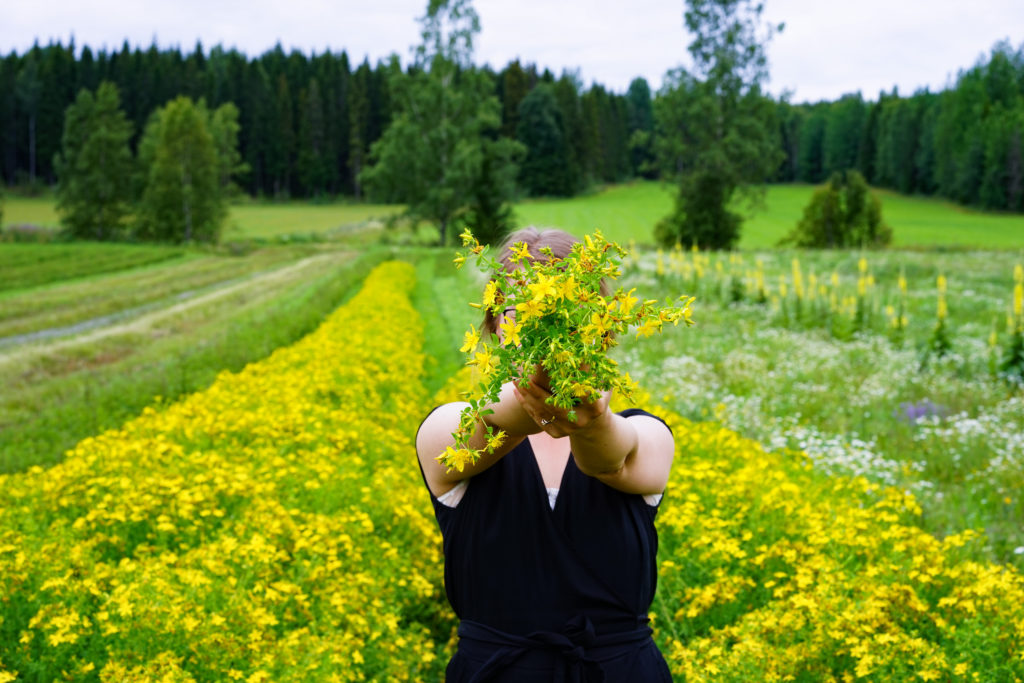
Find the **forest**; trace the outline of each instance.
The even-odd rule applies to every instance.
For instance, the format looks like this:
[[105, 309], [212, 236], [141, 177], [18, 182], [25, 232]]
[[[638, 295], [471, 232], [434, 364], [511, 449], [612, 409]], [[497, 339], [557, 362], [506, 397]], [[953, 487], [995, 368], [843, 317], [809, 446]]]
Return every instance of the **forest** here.
[[[237, 184], [251, 196], [273, 198], [365, 197], [359, 176], [369, 162], [370, 149], [391, 123], [393, 76], [417, 69], [393, 56], [387, 61], [352, 63], [345, 52], [310, 55], [277, 47], [253, 58], [233, 49], [197, 45], [192, 49], [123, 46], [116, 52], [53, 42], [0, 58], [0, 177], [5, 185], [33, 190], [57, 182], [55, 158], [60, 151], [65, 112], [82, 89], [95, 90], [103, 80], [116, 84], [132, 131], [131, 146], [136, 149], [151, 113], [180, 95], [203, 101], [212, 109], [231, 102], [238, 108], [238, 146], [244, 171]], [[782, 160], [773, 180], [821, 183], [837, 170], [857, 169], [871, 185], [905, 193], [948, 198], [965, 205], [1015, 212], [1024, 211], [1024, 48], [1000, 42], [975, 64], [963, 69], [950, 87], [940, 92], [849, 94], [831, 102], [797, 103], [763, 94]], [[500, 104], [501, 126], [491, 134], [521, 142], [527, 151], [516, 182], [521, 194], [572, 196], [596, 184], [667, 175], [655, 151], [661, 132], [655, 112], [666, 91], [654, 91], [642, 77], [634, 80], [625, 93], [614, 93], [597, 82], [586, 86], [570, 68], [557, 75], [517, 60], [500, 68], [471, 65], [467, 68], [483, 76]]]

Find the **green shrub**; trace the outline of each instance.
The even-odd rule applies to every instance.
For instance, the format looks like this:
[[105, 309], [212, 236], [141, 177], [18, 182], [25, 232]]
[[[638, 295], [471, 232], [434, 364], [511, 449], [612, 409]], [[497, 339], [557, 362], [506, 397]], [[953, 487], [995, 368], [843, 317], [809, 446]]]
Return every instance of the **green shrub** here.
[[886, 247], [892, 240], [892, 229], [882, 221], [880, 200], [870, 191], [866, 181], [857, 170], [834, 173], [826, 185], [815, 192], [799, 223], [779, 244], [807, 248]]

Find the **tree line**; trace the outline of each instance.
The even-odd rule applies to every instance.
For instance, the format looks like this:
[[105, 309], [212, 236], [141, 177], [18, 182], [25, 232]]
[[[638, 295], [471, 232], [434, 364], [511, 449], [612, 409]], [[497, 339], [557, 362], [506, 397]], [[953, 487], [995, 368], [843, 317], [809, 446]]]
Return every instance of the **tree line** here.
[[[129, 128], [128, 145], [138, 155], [151, 114], [181, 95], [215, 110], [230, 103], [237, 109], [237, 162], [231, 170], [241, 190], [256, 197], [365, 197], [373, 149], [401, 109], [402, 83], [431, 68], [425, 61], [402, 65], [397, 57], [353, 67], [345, 52], [307, 55], [277, 47], [255, 58], [217, 46], [208, 52], [198, 43], [192, 51], [124, 46], [111, 52], [57, 42], [0, 58], [0, 176], [7, 185], [56, 184], [66, 113], [81, 91], [96, 92], [102, 82], [116, 84]], [[1024, 50], [1002, 42], [939, 94], [923, 90], [905, 98], [893, 90], [870, 102], [857, 92], [832, 102], [797, 104], [767, 96], [756, 86], [734, 101], [715, 104], [719, 113], [742, 109], [769, 127], [760, 158], [772, 161], [766, 179], [820, 183], [837, 171], [856, 170], [872, 185], [945, 198], [990, 209], [1024, 211]], [[708, 80], [714, 73], [673, 72], [657, 94], [643, 78], [636, 78], [622, 95], [595, 83], [586, 88], [574, 72], [553, 73], [516, 60], [499, 70], [454, 59], [453, 82], [475, 81], [476, 92], [493, 105], [488, 124], [476, 133], [506, 143], [501, 154], [516, 161], [515, 177], [483, 179], [483, 186], [513, 182], [521, 194], [571, 196], [594, 184], [637, 178], [677, 177], [680, 165], [706, 163], [706, 156], [691, 153], [702, 145], [744, 144], [742, 137], [707, 141], [693, 134], [692, 121], [706, 113]], [[721, 174], [691, 179], [693, 197], [724, 193]], [[372, 188], [376, 199], [397, 198], [395, 187], [378, 173]]]
[[855, 168], [871, 185], [889, 188], [903, 193], [941, 196], [962, 204], [997, 210], [1024, 212], [1024, 45], [1014, 49], [1007, 41], [997, 43], [987, 57], [959, 73], [954, 86], [934, 94], [926, 89], [905, 97], [896, 91], [880, 93], [877, 101], [865, 101], [860, 93], [849, 94], [833, 102], [799, 105], [778, 102], [777, 110], [785, 159], [775, 179], [819, 183], [835, 173]]
[[[136, 150], [150, 113], [180, 95], [206, 102], [212, 109], [231, 102], [239, 111], [239, 151], [248, 171], [237, 179], [242, 190], [254, 196], [306, 198], [343, 195], [363, 198], [359, 175], [368, 164], [370, 149], [391, 122], [394, 69], [404, 70], [394, 59], [352, 66], [346, 52], [308, 55], [295, 51], [287, 53], [279, 46], [251, 60], [239, 51], [216, 47], [206, 52], [200, 43], [188, 54], [177, 48], [133, 48], [127, 44], [111, 52], [55, 42], [0, 59], [0, 178], [8, 185], [54, 184], [58, 180], [54, 160], [60, 149], [65, 112], [81, 90], [95, 91], [104, 80], [117, 86], [125, 113], [134, 130], [129, 143]], [[513, 60], [500, 71], [470, 66], [468, 70], [479, 73], [500, 103], [500, 135], [514, 140], [520, 129], [519, 104], [540, 85], [549, 95], [527, 115], [557, 116], [557, 145], [568, 162], [557, 177], [523, 177], [524, 187], [541, 190], [549, 180], [555, 190], [542, 193], [573, 194], [593, 183], [620, 181], [641, 174], [653, 177], [654, 171], [644, 165], [643, 152], [632, 152], [630, 136], [640, 129], [650, 138], [653, 127], [650, 87], [639, 78], [625, 95], [614, 94], [597, 83], [585, 89], [577, 74], [568, 71], [559, 76]], [[551, 127], [536, 133], [542, 137], [552, 135]]]

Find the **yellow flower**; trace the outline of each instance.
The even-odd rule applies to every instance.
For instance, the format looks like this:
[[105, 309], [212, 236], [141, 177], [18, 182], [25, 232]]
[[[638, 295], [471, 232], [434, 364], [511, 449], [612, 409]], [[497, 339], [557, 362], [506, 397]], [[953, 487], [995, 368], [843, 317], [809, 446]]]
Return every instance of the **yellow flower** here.
[[543, 305], [538, 301], [531, 300], [526, 302], [520, 303], [516, 305], [517, 322], [524, 323], [533, 318], [543, 315], [544, 309]]
[[528, 250], [528, 244], [520, 242], [513, 245], [511, 249], [512, 253], [510, 261], [517, 263], [532, 258]]
[[643, 336], [648, 337], [654, 333], [660, 331], [662, 324], [660, 319], [648, 317], [643, 322], [637, 329], [637, 337]]
[[616, 297], [620, 311], [624, 316], [629, 313], [639, 300], [637, 297], [633, 297], [632, 294], [635, 290], [635, 287], [628, 292], [624, 293], [620, 296]]
[[555, 293], [555, 282], [554, 278], [546, 276], [542, 273], [538, 273], [536, 282], [529, 283], [528, 287], [532, 295], [533, 302], [540, 302]]
[[464, 471], [465, 465], [470, 464], [474, 461], [474, 456], [472, 452], [466, 449], [456, 449], [450, 446], [440, 455], [435, 459], [440, 463], [446, 466], [449, 471], [456, 470], [460, 472]]
[[504, 344], [509, 345], [516, 346], [521, 344], [521, 339], [519, 335], [523, 325], [512, 319], [505, 319], [499, 326], [503, 336]]
[[490, 308], [498, 302], [499, 296], [498, 285], [495, 280], [491, 280], [487, 284], [484, 291], [482, 303], [485, 308]]
[[570, 275], [566, 278], [559, 281], [557, 288], [557, 297], [570, 301], [575, 301], [577, 297], [577, 288], [578, 284], [574, 276]]
[[480, 341], [480, 336], [476, 327], [472, 327], [465, 333], [463, 346], [459, 348], [461, 353], [473, 352]]
[[486, 450], [491, 453], [503, 443], [506, 437], [506, 432], [499, 430], [498, 432], [488, 437], [486, 446]]

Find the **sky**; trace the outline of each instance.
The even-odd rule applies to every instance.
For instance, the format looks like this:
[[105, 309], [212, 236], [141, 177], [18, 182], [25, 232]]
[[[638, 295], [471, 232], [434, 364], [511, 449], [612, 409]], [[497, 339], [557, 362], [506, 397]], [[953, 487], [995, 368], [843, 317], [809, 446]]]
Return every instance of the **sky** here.
[[[1000, 40], [1009, 39], [1014, 49], [1024, 45], [1024, 0], [855, 0], [765, 0], [764, 20], [786, 26], [767, 46], [771, 74], [766, 90], [777, 96], [787, 93], [792, 102], [831, 100], [856, 91], [872, 100], [896, 87], [905, 96], [924, 86], [936, 91], [954, 83], [958, 71], [972, 66]], [[395, 53], [406, 63], [420, 35], [417, 20], [425, 12], [425, 0], [83, 0], [4, 0], [0, 20], [0, 54], [23, 53], [37, 40], [41, 45], [54, 41], [117, 51], [126, 39], [131, 46], [179, 47], [188, 53], [200, 40], [206, 51], [218, 44], [256, 57], [279, 42], [286, 51], [297, 49], [307, 54], [346, 50], [353, 65], [367, 57], [372, 64]], [[576, 69], [585, 87], [595, 82], [614, 92], [624, 93], [632, 79], [641, 76], [657, 91], [667, 70], [688, 64], [687, 46], [691, 40], [683, 26], [683, 0], [474, 0], [483, 28], [476, 40], [474, 62], [499, 69], [515, 58], [559, 74]]]

